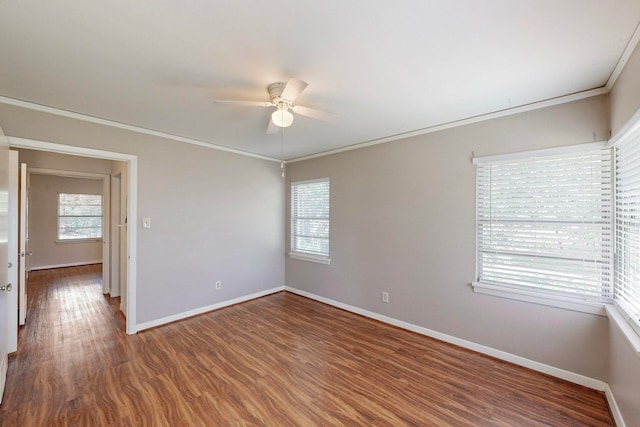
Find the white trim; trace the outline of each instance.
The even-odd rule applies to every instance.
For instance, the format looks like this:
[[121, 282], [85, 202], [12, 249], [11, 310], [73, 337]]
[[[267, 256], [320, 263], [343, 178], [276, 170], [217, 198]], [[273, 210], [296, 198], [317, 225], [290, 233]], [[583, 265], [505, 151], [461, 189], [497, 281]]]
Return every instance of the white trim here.
[[109, 120], [83, 114], [60, 109], [20, 100], [3, 96], [0, 96], [0, 103], [19, 107], [83, 121], [126, 130], [139, 133], [163, 138], [217, 150], [276, 162], [280, 162], [282, 160], [236, 149], [211, 143], [201, 141], [186, 137], [179, 136], [159, 131], [153, 130]]
[[605, 386], [605, 394], [607, 402], [609, 406], [610, 411], [617, 427], [626, 427], [626, 423], [625, 423], [620, 410], [615, 399], [613, 391], [610, 387], [608, 383]]
[[577, 153], [593, 150], [601, 149], [605, 149], [609, 146], [607, 141], [601, 141], [597, 142], [592, 142], [544, 149], [540, 149], [494, 155], [474, 157], [472, 159], [472, 164], [481, 164], [501, 162], [525, 159], [531, 159], [555, 156], [566, 154]]
[[296, 181], [291, 181], [290, 184], [293, 185], [308, 184], [312, 183], [329, 181], [330, 183], [330, 178], [331, 177], [328, 176], [320, 178], [306, 180]]
[[498, 118], [540, 109], [571, 102], [596, 96], [607, 94], [609, 90], [603, 87], [576, 93], [516, 107], [476, 116], [420, 129], [373, 140], [363, 142], [348, 146], [287, 160], [288, 163], [297, 162], [367, 147], [389, 142], [392, 142], [415, 136], [436, 132]]
[[210, 305], [190, 310], [165, 317], [142, 323], [137, 325], [139, 331], [156, 327], [202, 314], [255, 299], [260, 298], [275, 293], [283, 291], [286, 288], [283, 286], [279, 286], [270, 289], [239, 297], [233, 299]]
[[137, 156], [129, 161], [127, 177], [128, 185], [127, 191], [128, 196], [127, 211], [127, 220], [135, 225], [127, 228], [126, 232], [127, 238], [127, 259], [128, 263], [127, 270], [127, 281], [126, 285], [127, 299], [125, 316], [126, 320], [126, 331], [129, 335], [137, 333], [137, 236], [138, 228], [135, 226], [137, 217], [138, 198], [137, 189], [138, 167]]
[[407, 330], [465, 348], [521, 366], [577, 384], [600, 391], [604, 391], [606, 386], [606, 382], [538, 362], [519, 356], [469, 341], [432, 330], [366, 310], [339, 302], [288, 286], [286, 286], [285, 290], [344, 310], [377, 320]]
[[52, 265], [36, 266], [32, 266], [30, 271], [34, 271], [52, 269], [70, 267], [88, 265], [98, 264], [102, 264], [102, 259], [98, 260], [90, 261], [84, 261], [68, 263], [56, 264]]
[[97, 158], [110, 160], [125, 161], [129, 161], [137, 157], [136, 155], [89, 148], [84, 147], [67, 145], [38, 140], [8, 136], [10, 148], [23, 148], [77, 156]]
[[608, 316], [618, 328], [626, 339], [633, 351], [640, 357], [640, 337], [629, 323], [620, 309], [614, 304], [607, 304], [605, 308]]
[[634, 32], [632, 36], [624, 50], [608, 80], [605, 86], [607, 92], [611, 91], [617, 79], [626, 65], [627, 61], [631, 56], [637, 45], [640, 40], [640, 22], [636, 27]]
[[290, 258], [300, 260], [318, 263], [326, 265], [330, 265], [330, 258], [322, 256], [318, 256], [310, 254], [305, 254], [298, 252], [291, 252], [288, 254]]
[[[135, 155], [61, 144], [29, 139], [14, 137], [8, 137], [10, 147], [17, 148], [25, 148], [64, 154], [128, 162], [128, 190], [127, 218], [133, 219], [137, 217], [137, 156]], [[126, 334], [136, 334], [136, 318], [137, 260], [137, 227], [127, 227], [127, 249], [129, 265], [127, 271], [127, 295], [128, 301], [125, 314], [126, 320]]]
[[0, 361], [0, 404], [2, 401], [4, 392], [6, 384], [6, 380], [8, 371], [8, 353], [6, 353], [2, 355], [2, 359]]
[[580, 312], [603, 316], [607, 315], [605, 309], [606, 303], [602, 302], [574, 299], [560, 296], [544, 294], [539, 292], [508, 288], [479, 282], [472, 282], [473, 291], [477, 293], [505, 298], [554, 307]]

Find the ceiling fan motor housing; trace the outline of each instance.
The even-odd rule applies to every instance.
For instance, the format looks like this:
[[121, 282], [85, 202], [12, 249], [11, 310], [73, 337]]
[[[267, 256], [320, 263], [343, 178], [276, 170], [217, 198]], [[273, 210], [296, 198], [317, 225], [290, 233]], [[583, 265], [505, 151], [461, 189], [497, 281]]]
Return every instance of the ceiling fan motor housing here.
[[291, 100], [287, 100], [282, 98], [282, 94], [287, 83], [285, 82], [276, 82], [268, 86], [268, 90], [272, 104], [277, 107], [284, 104], [287, 108], [291, 108]]

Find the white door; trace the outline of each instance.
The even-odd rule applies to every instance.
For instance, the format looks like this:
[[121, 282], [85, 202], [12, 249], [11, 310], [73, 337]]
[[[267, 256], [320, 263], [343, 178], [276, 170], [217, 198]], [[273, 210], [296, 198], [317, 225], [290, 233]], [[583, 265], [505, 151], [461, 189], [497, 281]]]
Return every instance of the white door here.
[[28, 236], [27, 220], [28, 216], [27, 212], [28, 206], [27, 198], [28, 192], [28, 182], [27, 165], [23, 162], [20, 166], [19, 211], [20, 218], [19, 222], [18, 245], [19, 256], [18, 281], [18, 289], [19, 293], [18, 300], [19, 305], [18, 310], [18, 322], [21, 326], [26, 323], [27, 305], [27, 296], [26, 287], [28, 266], [27, 265], [30, 253], [27, 248]]
[[110, 297], [116, 297], [120, 296], [120, 240], [120, 236], [122, 229], [120, 222], [121, 186], [121, 177], [119, 174], [111, 177], [111, 213], [110, 217], [112, 222], [112, 228], [111, 232], [112, 236], [111, 241], [111, 282]]
[[9, 328], [8, 335], [9, 353], [17, 351], [18, 319], [18, 292], [15, 291], [15, 286], [18, 282], [18, 271], [19, 267], [18, 254], [19, 202], [19, 163], [17, 151], [9, 151], [9, 166], [8, 187], [9, 191], [8, 208], [8, 222], [9, 226], [8, 233], [8, 282], [14, 285], [14, 291], [7, 294], [9, 298]]
[[120, 196], [121, 194], [120, 203], [120, 249], [119, 253], [120, 257], [120, 288], [121, 300], [120, 309], [125, 315], [128, 313], [129, 303], [128, 272], [128, 248], [127, 211], [128, 195], [126, 188], [123, 184], [123, 180], [121, 178]]
[[8, 282], [8, 221], [8, 175], [9, 157], [8, 140], [0, 128], [0, 403], [3, 396], [8, 366], [9, 340], [9, 328], [14, 327], [15, 319], [11, 319], [10, 300], [10, 292], [12, 287]]

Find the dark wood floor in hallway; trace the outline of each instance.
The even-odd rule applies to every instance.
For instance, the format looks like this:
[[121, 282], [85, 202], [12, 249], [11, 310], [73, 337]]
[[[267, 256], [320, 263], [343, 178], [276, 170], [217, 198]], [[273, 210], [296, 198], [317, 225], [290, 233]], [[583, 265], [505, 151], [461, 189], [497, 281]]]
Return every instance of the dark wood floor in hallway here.
[[283, 292], [130, 336], [124, 334], [124, 319], [117, 313], [117, 301], [101, 295], [100, 265], [33, 272], [28, 287], [30, 300], [27, 325], [19, 332], [19, 350], [10, 360], [7, 390], [0, 411], [0, 426], [327, 426], [332, 425], [395, 426], [613, 426], [603, 394], [482, 355], [371, 320], [285, 292]]

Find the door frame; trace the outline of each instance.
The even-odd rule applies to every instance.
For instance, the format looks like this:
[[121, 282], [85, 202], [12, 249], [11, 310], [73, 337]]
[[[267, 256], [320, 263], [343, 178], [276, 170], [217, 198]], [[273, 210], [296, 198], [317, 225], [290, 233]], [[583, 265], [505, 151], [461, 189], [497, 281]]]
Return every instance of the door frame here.
[[[137, 155], [109, 151], [55, 143], [43, 141], [9, 136], [9, 147], [37, 150], [63, 154], [126, 162], [127, 166], [128, 185], [127, 190], [129, 203], [127, 205], [127, 218], [137, 219]], [[137, 227], [127, 227], [127, 256], [128, 260], [127, 277], [127, 292], [128, 302], [126, 308], [126, 333], [130, 335], [137, 332], [136, 308], [137, 246]]]

